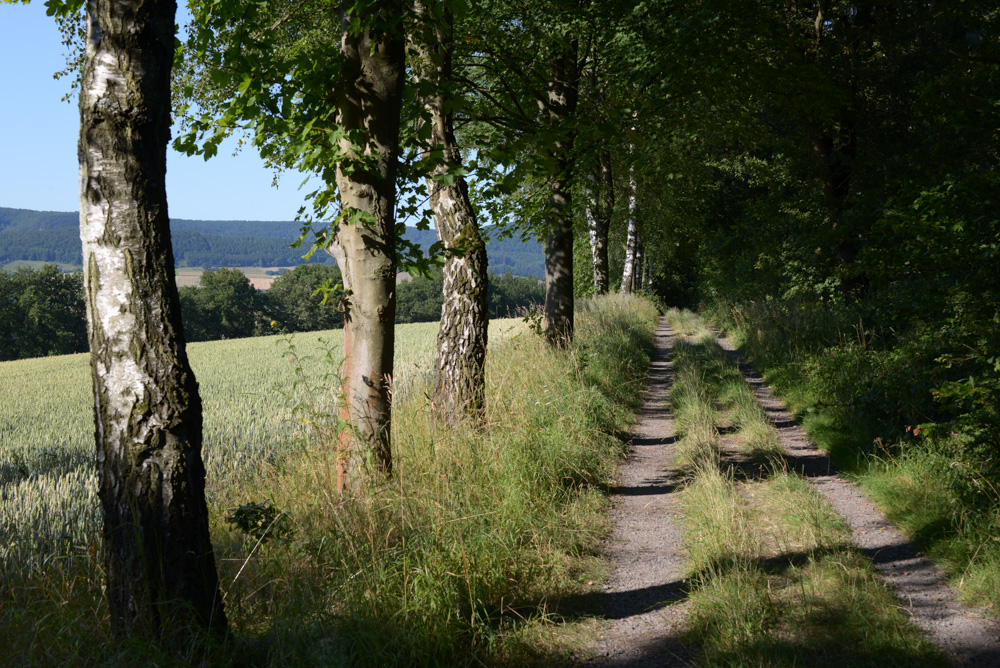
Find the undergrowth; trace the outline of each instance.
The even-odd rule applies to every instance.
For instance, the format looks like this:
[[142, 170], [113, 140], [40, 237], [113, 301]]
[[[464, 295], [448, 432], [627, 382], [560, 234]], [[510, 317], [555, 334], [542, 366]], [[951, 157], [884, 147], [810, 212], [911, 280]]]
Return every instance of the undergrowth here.
[[[12, 665], [74, 665], [191, 664], [255, 666], [513, 665], [533, 662], [559, 649], [548, 602], [580, 591], [594, 566], [599, 542], [606, 530], [604, 487], [625, 450], [618, 434], [627, 433], [638, 407], [652, 349], [656, 311], [647, 301], [615, 297], [592, 301], [579, 310], [575, 344], [567, 351], [553, 351], [527, 331], [489, 354], [486, 425], [459, 429], [432, 421], [426, 394], [415, 390], [396, 404], [393, 417], [394, 479], [384, 484], [369, 482], [342, 497], [336, 494], [331, 474], [335, 452], [305, 441], [283, 459], [246, 477], [214, 482], [220, 496], [210, 499], [213, 539], [233, 638], [216, 651], [168, 654], [153, 647], [134, 648], [110, 639], [96, 551], [53, 561], [34, 570], [30, 577], [4, 583], [0, 598], [0, 663]], [[337, 413], [321, 408], [310, 413], [315, 417]]]
[[738, 369], [717, 344], [712, 334], [691, 313], [672, 311], [667, 315], [679, 336], [674, 349], [675, 383], [670, 397], [681, 438], [675, 464], [681, 468], [685, 482], [681, 494], [689, 570], [691, 621], [685, 640], [696, 648], [701, 666], [942, 666], [944, 660], [900, 611], [890, 593], [875, 575], [869, 561], [851, 546], [849, 528], [800, 475], [789, 472], [777, 434]]
[[879, 504], [890, 520], [904, 530], [948, 575], [965, 601], [992, 609], [1000, 608], [1000, 452], [996, 446], [997, 432], [990, 426], [997, 415], [976, 422], [960, 397], [948, 398], [952, 362], [944, 351], [955, 342], [932, 339], [911, 331], [906, 337], [869, 326], [862, 315], [843, 306], [820, 307], [767, 301], [717, 304], [707, 310], [713, 323], [725, 329], [738, 347], [797, 414], [810, 435]]

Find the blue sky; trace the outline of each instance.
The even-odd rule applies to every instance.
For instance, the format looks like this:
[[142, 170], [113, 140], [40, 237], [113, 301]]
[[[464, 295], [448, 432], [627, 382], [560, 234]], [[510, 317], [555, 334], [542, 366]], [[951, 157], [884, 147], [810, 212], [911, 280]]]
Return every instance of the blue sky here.
[[[54, 19], [46, 16], [43, 0], [35, 0], [29, 5], [0, 3], [0, 85], [4, 91], [0, 96], [0, 207], [56, 211], [78, 210], [77, 139], [79, 120], [75, 97], [70, 103], [60, 101], [69, 88], [68, 79], [54, 80], [52, 74], [64, 67], [65, 53]], [[281, 174], [278, 189], [271, 186], [273, 175], [252, 150], [231, 157], [235, 142], [222, 146], [219, 155], [208, 161], [168, 151], [167, 193], [171, 217], [210, 220], [293, 220], [307, 190], [297, 189], [303, 178], [300, 174]]]

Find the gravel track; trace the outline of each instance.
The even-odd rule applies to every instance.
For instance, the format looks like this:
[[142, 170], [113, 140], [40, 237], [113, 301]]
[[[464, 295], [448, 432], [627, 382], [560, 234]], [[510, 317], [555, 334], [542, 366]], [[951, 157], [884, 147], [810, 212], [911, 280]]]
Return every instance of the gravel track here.
[[870, 558], [876, 570], [890, 588], [916, 625], [927, 633], [930, 640], [944, 651], [954, 665], [971, 668], [995, 668], [1000, 666], [1000, 623], [976, 610], [962, 604], [942, 574], [865, 496], [857, 485], [839, 476], [829, 457], [814, 444], [762, 378], [746, 363], [728, 339], [716, 333], [717, 340], [738, 366], [776, 429], [791, 468], [800, 472], [846, 521], [851, 530], [854, 544]]
[[[614, 528], [604, 550], [614, 569], [601, 591], [587, 596], [583, 606], [606, 620], [594, 642], [595, 653], [578, 661], [580, 665], [601, 668], [693, 666], [696, 651], [681, 641], [689, 608], [685, 578], [686, 556], [680, 522], [683, 512], [678, 499], [678, 474], [672, 466], [676, 437], [670, 412], [669, 393], [673, 375], [670, 353], [675, 335], [662, 317], [656, 330], [656, 350], [651, 365], [644, 405], [633, 435], [631, 455], [621, 469], [612, 496], [615, 504], [610, 516]], [[827, 454], [817, 448], [763, 379], [744, 361], [728, 339], [716, 333], [720, 345], [739, 367], [778, 433], [791, 468], [800, 472], [849, 524], [854, 543], [869, 559], [918, 627], [958, 666], [965, 668], [1000, 668], [1000, 622], [962, 604], [939, 570], [868, 500], [857, 485], [839, 476]]]
[[604, 668], [685, 666], [693, 664], [693, 652], [679, 641], [687, 611], [684, 571], [686, 562], [679, 519], [682, 512], [677, 497], [677, 482], [671, 464], [676, 446], [668, 394], [672, 381], [672, 364], [670, 358], [673, 335], [665, 319], [661, 318], [656, 331], [656, 350], [651, 364], [644, 405], [632, 439], [632, 450], [628, 460], [620, 469], [616, 487], [612, 491], [614, 506], [611, 515], [614, 529], [605, 546], [605, 554], [615, 566], [601, 593], [592, 596], [591, 604], [606, 621], [596, 642], [596, 655], [582, 661], [584, 665]]

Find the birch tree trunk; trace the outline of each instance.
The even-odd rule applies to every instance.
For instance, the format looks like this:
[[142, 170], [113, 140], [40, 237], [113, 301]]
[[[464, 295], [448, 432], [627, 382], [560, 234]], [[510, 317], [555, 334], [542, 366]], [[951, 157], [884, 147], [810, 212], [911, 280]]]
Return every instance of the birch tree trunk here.
[[573, 242], [571, 200], [572, 161], [570, 155], [575, 137], [573, 133], [560, 130], [560, 126], [576, 113], [579, 88], [578, 46], [575, 41], [561, 47], [561, 51], [555, 54], [552, 60], [552, 78], [549, 84], [548, 96], [543, 110], [548, 118], [550, 131], [557, 133], [551, 149], [555, 170], [551, 183], [546, 222], [548, 232], [545, 248], [545, 276], [546, 292], [544, 309], [543, 330], [545, 338], [550, 345], [563, 346], [572, 340], [574, 319], [573, 276]]
[[180, 638], [200, 628], [225, 633], [226, 623], [209, 534], [202, 449], [202, 409], [198, 386], [186, 356], [174, 271], [165, 188], [166, 148], [170, 132], [170, 79], [174, 50], [174, 0], [88, 0], [86, 49], [80, 96], [80, 222], [94, 401], [96, 456], [103, 521], [103, 560], [112, 628], [127, 634]]
[[636, 184], [634, 173], [634, 167], [630, 166], [629, 171], [628, 216], [628, 222], [626, 242], [626, 251], [620, 293], [628, 294], [634, 291], [638, 242], [637, 201]]
[[599, 295], [607, 294], [609, 287], [608, 247], [608, 237], [614, 206], [614, 189], [611, 168], [611, 157], [609, 151], [605, 150], [600, 153], [599, 163], [591, 173], [589, 199], [587, 210], [588, 229], [591, 248], [595, 290]]
[[[355, 434], [342, 434], [338, 456], [338, 490], [343, 491], [351, 454], [358, 454], [384, 477], [392, 474], [390, 430], [396, 296], [395, 279], [397, 269], [395, 219], [397, 161], [399, 150], [400, 113], [404, 80], [405, 41], [402, 28], [403, 3], [396, 0], [383, 0], [350, 15], [343, 14], [341, 48], [344, 59], [335, 94], [339, 125], [361, 136], [356, 147], [345, 137], [340, 145], [352, 158], [337, 165], [336, 176], [342, 219], [336, 227], [331, 252], [339, 264], [346, 293], [342, 415], [353, 427]], [[353, 19], [365, 27], [359, 30], [350, 26]], [[361, 453], [352, 453], [354, 446], [360, 446]]]
[[636, 249], [635, 264], [633, 274], [633, 279], [631, 292], [637, 292], [643, 288], [643, 278], [645, 270], [646, 257], [645, 256], [645, 249], [641, 235], [637, 235], [636, 244]]
[[461, 152], [454, 134], [454, 120], [448, 104], [448, 85], [452, 75], [453, 17], [446, 3], [429, 7], [417, 0], [414, 6], [420, 22], [414, 32], [413, 43], [418, 56], [414, 68], [418, 84], [429, 84], [430, 92], [421, 96], [421, 102], [428, 114], [430, 126], [430, 157], [437, 162], [427, 181], [438, 237], [447, 249], [454, 252], [446, 261], [444, 271], [442, 315], [438, 334], [434, 375], [434, 410], [439, 417], [451, 422], [469, 419], [480, 421], [483, 416], [485, 396], [485, 362], [487, 349], [489, 316], [486, 245], [480, 232], [464, 178], [458, 176], [451, 185], [440, 179], [462, 165]]

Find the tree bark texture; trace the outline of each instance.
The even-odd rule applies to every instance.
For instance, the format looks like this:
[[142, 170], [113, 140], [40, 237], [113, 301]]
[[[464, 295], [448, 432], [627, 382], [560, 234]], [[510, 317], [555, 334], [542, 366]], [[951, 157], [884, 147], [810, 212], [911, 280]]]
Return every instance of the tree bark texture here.
[[595, 290], [598, 295], [607, 294], [609, 287], [608, 238], [614, 206], [614, 191], [611, 167], [611, 158], [609, 150], [603, 150], [600, 155], [599, 162], [590, 174], [590, 189], [587, 210], [588, 230], [591, 248]]
[[620, 293], [627, 294], [634, 292], [638, 243], [637, 196], [637, 188], [634, 173], [634, 167], [630, 166], [629, 173], [628, 216], [628, 222], [626, 242], [626, 251]]
[[643, 288], [643, 277], [645, 272], [646, 260], [645, 249], [641, 235], [637, 235], [636, 246], [635, 267], [633, 273], [633, 277], [632, 292], [637, 292]]
[[[342, 372], [343, 415], [353, 427], [354, 434], [343, 434], [338, 460], [338, 488], [342, 490], [353, 446], [360, 446], [362, 459], [383, 475], [392, 475], [390, 432], [396, 296], [395, 279], [397, 266], [395, 220], [396, 188], [395, 184], [399, 146], [400, 113], [404, 80], [405, 41], [401, 21], [404, 6], [398, 1], [386, 0], [351, 16], [344, 15], [341, 47], [344, 58], [335, 93], [339, 124], [361, 137], [354, 146], [348, 138], [340, 142], [349, 159], [337, 165], [336, 177], [342, 219], [336, 227], [331, 253], [338, 260], [345, 290], [345, 360]], [[364, 29], [351, 29], [351, 19], [358, 18]]]
[[421, 96], [421, 102], [428, 115], [430, 124], [429, 157], [435, 164], [427, 180], [438, 238], [451, 253], [444, 266], [442, 315], [438, 334], [434, 372], [434, 410], [439, 417], [451, 422], [482, 419], [485, 403], [485, 366], [488, 338], [489, 310], [486, 244], [480, 232], [464, 178], [457, 177], [451, 185], [440, 179], [462, 166], [462, 156], [454, 132], [454, 120], [448, 104], [448, 85], [452, 76], [453, 20], [446, 3], [428, 6], [418, 0], [415, 7], [420, 23], [414, 32], [413, 43], [418, 56], [414, 69], [419, 83], [429, 84], [429, 93]]
[[170, 74], [174, 55], [174, 0], [123, 1], [91, 0], [87, 2], [87, 40], [80, 98], [81, 125], [79, 138], [81, 231], [94, 401], [96, 456], [104, 527], [103, 558], [112, 627], [122, 632], [147, 636], [185, 634], [199, 627], [224, 632], [226, 625], [208, 526], [202, 446], [202, 409], [198, 386], [186, 356], [174, 271], [165, 188], [166, 148], [170, 131]]
[[573, 241], [571, 200], [572, 162], [571, 156], [575, 135], [559, 128], [575, 115], [579, 90], [578, 47], [576, 41], [561, 46], [552, 59], [552, 75], [544, 110], [548, 119], [550, 131], [557, 133], [551, 148], [555, 172], [552, 176], [546, 226], [548, 232], [545, 247], [545, 281], [546, 289], [543, 324], [543, 334], [550, 345], [563, 346], [572, 340], [574, 321], [573, 270]]

